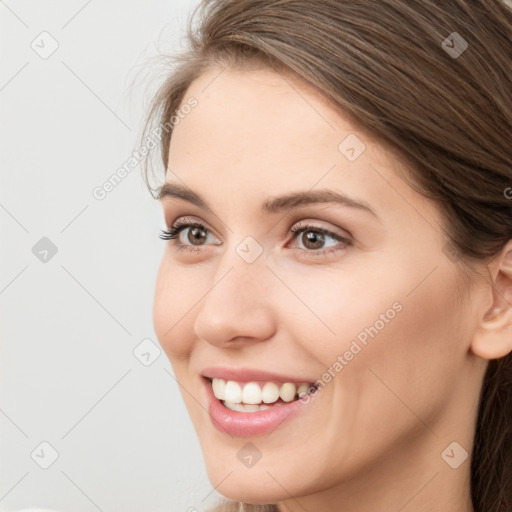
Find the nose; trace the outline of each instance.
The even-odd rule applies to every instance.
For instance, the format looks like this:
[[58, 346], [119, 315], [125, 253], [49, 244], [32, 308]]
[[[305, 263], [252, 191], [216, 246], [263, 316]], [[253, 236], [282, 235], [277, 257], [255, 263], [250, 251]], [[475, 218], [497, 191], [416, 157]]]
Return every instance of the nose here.
[[198, 311], [194, 324], [195, 333], [198, 338], [218, 347], [227, 348], [233, 348], [240, 343], [263, 341], [271, 338], [275, 331], [275, 316], [276, 312], [271, 303], [271, 291], [269, 279], [272, 274], [266, 267], [262, 257], [257, 261], [249, 264], [242, 260], [231, 260], [229, 265], [223, 265], [223, 270], [218, 269], [205, 296], [198, 306]]

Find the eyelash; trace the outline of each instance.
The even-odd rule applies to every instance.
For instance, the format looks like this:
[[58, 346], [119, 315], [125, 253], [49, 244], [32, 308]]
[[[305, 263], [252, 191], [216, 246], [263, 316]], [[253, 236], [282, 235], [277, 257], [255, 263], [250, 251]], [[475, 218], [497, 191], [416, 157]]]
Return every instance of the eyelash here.
[[[343, 243], [345, 247], [330, 247], [318, 250], [297, 248], [302, 253], [307, 253], [308, 256], [324, 256], [344, 249], [352, 244], [351, 240], [321, 227], [307, 224], [299, 224], [290, 229], [294, 241], [300, 235], [298, 234], [309, 231], [322, 234]], [[200, 251], [202, 246], [192, 246], [179, 242], [179, 235], [185, 228], [199, 228], [207, 232], [211, 231], [200, 222], [177, 221], [169, 230], [163, 230], [159, 236], [163, 240], [172, 240], [177, 249], [192, 253]]]

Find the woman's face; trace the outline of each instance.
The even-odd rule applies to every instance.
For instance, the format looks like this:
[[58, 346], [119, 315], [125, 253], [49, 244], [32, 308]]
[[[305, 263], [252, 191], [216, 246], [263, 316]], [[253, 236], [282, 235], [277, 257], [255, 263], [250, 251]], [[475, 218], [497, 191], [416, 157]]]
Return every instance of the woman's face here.
[[[367, 493], [364, 483], [372, 474], [379, 482], [398, 481], [415, 493], [436, 472], [454, 473], [440, 455], [453, 440], [469, 449], [472, 414], [479, 385], [469, 348], [475, 317], [470, 301], [461, 301], [465, 286], [445, 245], [440, 214], [433, 204], [408, 186], [395, 172], [398, 162], [389, 151], [334, 110], [318, 93], [301, 83], [267, 70], [246, 71], [210, 70], [190, 86], [183, 103], [193, 96], [198, 102], [176, 125], [172, 138], [166, 188], [161, 200], [168, 229], [179, 221], [183, 229], [175, 239], [167, 241], [156, 284], [154, 315], [155, 332], [171, 363], [202, 447], [210, 480], [220, 493], [232, 499], [263, 503], [291, 500], [307, 504], [306, 496], [327, 494], [350, 485], [354, 496]], [[282, 384], [316, 383], [318, 388], [301, 401], [289, 401], [297, 387]], [[217, 393], [224, 393], [230, 409], [213, 396], [211, 378], [216, 377]], [[177, 196], [178, 188], [185, 187], [203, 202]], [[240, 393], [243, 402], [269, 402], [267, 408], [240, 406]], [[283, 393], [274, 406], [276, 389]], [[200, 223], [203, 227], [182, 225]]]

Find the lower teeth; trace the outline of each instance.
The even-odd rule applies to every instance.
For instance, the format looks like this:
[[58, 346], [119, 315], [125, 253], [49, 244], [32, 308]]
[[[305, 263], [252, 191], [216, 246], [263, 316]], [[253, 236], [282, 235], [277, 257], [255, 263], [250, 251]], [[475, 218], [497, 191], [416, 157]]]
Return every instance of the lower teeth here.
[[282, 402], [278, 401], [271, 404], [262, 404], [258, 405], [252, 404], [234, 403], [230, 402], [222, 401], [223, 405], [227, 408], [239, 412], [257, 412], [269, 409], [276, 406], [282, 406]]

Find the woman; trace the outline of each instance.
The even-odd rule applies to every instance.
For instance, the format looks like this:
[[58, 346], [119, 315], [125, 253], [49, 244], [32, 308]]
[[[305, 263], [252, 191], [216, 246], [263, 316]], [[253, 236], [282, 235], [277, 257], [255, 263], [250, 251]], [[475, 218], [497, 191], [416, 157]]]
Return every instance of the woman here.
[[211, 0], [202, 3], [200, 25], [189, 29], [190, 49], [176, 59], [176, 65], [154, 99], [145, 134], [159, 134], [166, 173], [157, 190], [168, 227], [161, 236], [168, 240], [157, 279], [153, 321], [157, 335], [173, 367], [200, 442], [211, 483], [228, 501], [215, 510], [344, 511], [412, 511], [503, 512], [512, 510], [512, 94], [512, 13], [504, 2], [487, 0], [378, 0]]

